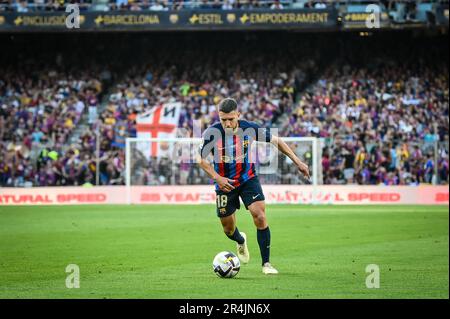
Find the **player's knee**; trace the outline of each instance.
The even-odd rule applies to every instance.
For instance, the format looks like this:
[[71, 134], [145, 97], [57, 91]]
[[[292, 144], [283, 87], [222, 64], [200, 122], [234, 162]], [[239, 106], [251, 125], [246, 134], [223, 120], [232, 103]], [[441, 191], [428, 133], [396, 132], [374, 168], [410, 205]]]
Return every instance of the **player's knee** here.
[[266, 223], [266, 217], [264, 212], [260, 212], [260, 213], [254, 215], [254, 222], [257, 227], [261, 228], [265, 227]]
[[234, 227], [230, 226], [223, 226], [223, 229], [225, 234], [230, 236], [233, 235], [234, 231]]

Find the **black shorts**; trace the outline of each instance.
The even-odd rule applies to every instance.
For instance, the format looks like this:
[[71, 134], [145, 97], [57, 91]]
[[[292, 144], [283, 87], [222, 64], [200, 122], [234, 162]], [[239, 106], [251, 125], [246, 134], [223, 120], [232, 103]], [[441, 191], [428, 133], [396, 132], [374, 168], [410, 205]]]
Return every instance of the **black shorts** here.
[[238, 209], [240, 209], [240, 203], [239, 198], [240, 196], [247, 210], [253, 202], [265, 200], [261, 185], [258, 178], [254, 177], [230, 192], [227, 193], [220, 190], [216, 190], [216, 195], [217, 217], [226, 217], [231, 215]]

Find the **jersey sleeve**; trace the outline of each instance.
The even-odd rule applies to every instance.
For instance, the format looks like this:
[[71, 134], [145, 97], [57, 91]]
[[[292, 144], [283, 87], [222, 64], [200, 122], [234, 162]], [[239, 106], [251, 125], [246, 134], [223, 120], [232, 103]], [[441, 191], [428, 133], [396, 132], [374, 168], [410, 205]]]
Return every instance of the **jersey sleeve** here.
[[215, 135], [213, 134], [213, 130], [209, 127], [204, 133], [202, 137], [202, 141], [199, 147], [199, 153], [201, 157], [201, 158], [206, 159], [211, 152], [214, 156], [214, 145]]
[[250, 122], [251, 127], [255, 130], [255, 140], [259, 142], [263, 142], [270, 143], [272, 139], [272, 134], [270, 128], [263, 127], [259, 125], [256, 123], [252, 122], [251, 124]]

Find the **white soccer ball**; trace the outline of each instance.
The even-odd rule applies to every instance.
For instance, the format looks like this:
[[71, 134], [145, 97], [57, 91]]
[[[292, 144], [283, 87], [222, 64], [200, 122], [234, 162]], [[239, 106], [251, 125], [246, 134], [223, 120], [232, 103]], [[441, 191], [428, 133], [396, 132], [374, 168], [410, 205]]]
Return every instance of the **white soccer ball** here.
[[232, 278], [237, 275], [240, 269], [240, 262], [238, 257], [233, 253], [228, 251], [219, 252], [215, 257], [213, 261], [213, 269], [217, 276], [224, 278]]

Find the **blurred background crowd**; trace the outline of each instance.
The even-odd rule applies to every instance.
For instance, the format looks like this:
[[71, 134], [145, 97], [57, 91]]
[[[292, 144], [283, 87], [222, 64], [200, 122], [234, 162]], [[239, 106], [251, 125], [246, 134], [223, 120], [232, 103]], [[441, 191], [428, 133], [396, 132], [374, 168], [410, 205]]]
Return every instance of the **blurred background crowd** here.
[[448, 4], [448, 0], [383, 0], [379, 1], [367, 0], [260, 0], [0, 0], [0, 11], [4, 11], [24, 13], [31, 12], [65, 11], [66, 4], [77, 4], [81, 11], [98, 11], [102, 12], [111, 11], [161, 11], [191, 9], [226, 10], [253, 9], [269, 9], [274, 10], [310, 8], [319, 10], [334, 7], [346, 6], [350, 3], [359, 3], [363, 4], [374, 3], [378, 3], [388, 12], [396, 16], [401, 15], [398, 19], [413, 20], [417, 19], [416, 15], [420, 14], [417, 9], [422, 5], [442, 3]]
[[[0, 186], [95, 185], [97, 172], [100, 185], [124, 184], [125, 159], [124, 138], [136, 136], [136, 117], [157, 104], [178, 100], [183, 104], [179, 127], [191, 132], [194, 119], [202, 122], [202, 130], [219, 119], [215, 106], [219, 100], [230, 95], [237, 99], [243, 118], [267, 127], [277, 127], [281, 136], [316, 137], [321, 139], [320, 164], [321, 168], [320, 184], [361, 184], [414, 185], [429, 183], [447, 184], [449, 173], [448, 147], [449, 121], [448, 45], [446, 36], [426, 36], [409, 33], [392, 33], [361, 37], [356, 34], [298, 34], [274, 32], [270, 34], [247, 33], [229, 34], [219, 33], [194, 36], [182, 34], [74, 36], [70, 37], [51, 35], [33, 41], [32, 35], [17, 40], [12, 36], [0, 36], [0, 40], [8, 47], [7, 53], [0, 51]], [[175, 164], [169, 159], [147, 161], [135, 154], [133, 171], [138, 173], [135, 183], [148, 185], [209, 183], [208, 179], [195, 164]], [[294, 167], [283, 157], [277, 177], [264, 177], [266, 183], [301, 183]], [[96, 173], [96, 154], [99, 147], [99, 165]], [[306, 153], [304, 160], [311, 162], [311, 154]]]
[[80, 10], [87, 11], [142, 11], [148, 10], [153, 11], [181, 10], [186, 9], [212, 9], [223, 10], [246, 9], [260, 9], [309, 8], [324, 9], [333, 5], [333, 1], [289, 0], [68, 0], [0, 0], [0, 8], [5, 11], [14, 11], [23, 13], [27, 12], [44, 11], [65, 11], [65, 4], [78, 4]]

